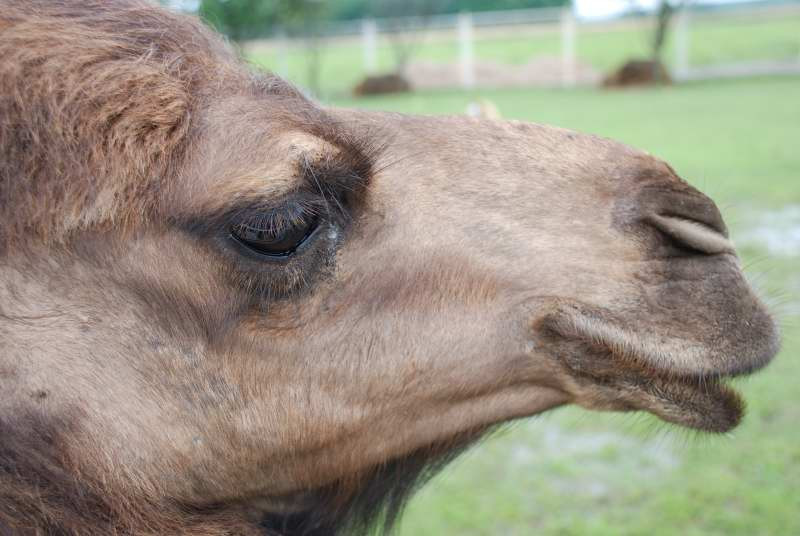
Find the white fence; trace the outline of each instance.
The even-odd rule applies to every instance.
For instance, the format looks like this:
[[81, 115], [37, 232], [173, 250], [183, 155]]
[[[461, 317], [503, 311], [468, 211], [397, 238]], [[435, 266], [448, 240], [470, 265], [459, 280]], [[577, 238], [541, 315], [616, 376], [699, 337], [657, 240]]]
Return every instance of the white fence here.
[[[361, 50], [360, 57], [337, 69], [340, 77], [354, 79], [394, 68], [386, 62], [389, 36], [418, 42], [418, 50], [448, 50], [446, 61], [410, 62], [412, 84], [415, 73], [423, 87], [457, 87], [465, 88], [516, 85], [572, 86], [596, 83], [601, 73], [611, 68], [610, 62], [620, 63], [632, 56], [647, 54], [652, 17], [642, 15], [597, 22], [578, 20], [571, 9], [518, 10], [400, 19], [369, 19], [328, 26], [325, 31], [324, 47], [330, 63], [358, 46]], [[729, 5], [713, 9], [685, 8], [675, 15], [666, 58], [676, 80], [769, 74], [800, 73], [800, 5], [799, 1], [753, 2]], [[258, 60], [258, 50], [269, 51], [269, 59], [260, 62], [286, 77], [297, 79], [290, 66], [301, 60], [302, 40], [284, 36], [250, 44], [248, 48]], [[519, 61], [507, 63], [491, 58], [493, 43], [509, 43], [511, 39], [517, 41], [514, 46], [524, 51], [525, 43], [530, 42], [530, 58], [537, 58], [537, 47], [547, 51], [547, 60], [521, 66]], [[615, 58], [599, 57], [596, 48], [608, 47], [604, 43], [614, 39], [603, 37], [614, 33], [628, 36], [632, 44], [627, 51], [622, 47]], [[518, 73], [526, 68], [533, 74], [530, 80]], [[731, 49], [728, 54], [715, 52], [715, 46]], [[750, 45], [730, 46], [737, 38]], [[778, 25], [779, 32], [758, 24]], [[534, 76], [547, 70], [548, 76]]]
[[560, 24], [562, 49], [562, 84], [566, 86], [574, 86], [576, 82], [574, 67], [577, 35], [575, 18], [572, 9], [549, 8], [513, 10], [473, 13], [465, 12], [455, 15], [440, 15], [427, 18], [413, 17], [380, 20], [372, 19], [364, 19], [355, 25], [346, 23], [330, 26], [328, 36], [346, 36], [358, 26], [361, 30], [364, 55], [364, 70], [366, 74], [374, 74], [378, 71], [377, 62], [378, 35], [381, 31], [385, 34], [401, 31], [411, 34], [430, 33], [441, 35], [451, 30], [458, 45], [458, 62], [459, 86], [463, 89], [472, 89], [477, 83], [475, 52], [475, 39], [476, 31], [500, 28], [511, 31], [517, 31], [521, 27], [536, 25], [546, 26]]

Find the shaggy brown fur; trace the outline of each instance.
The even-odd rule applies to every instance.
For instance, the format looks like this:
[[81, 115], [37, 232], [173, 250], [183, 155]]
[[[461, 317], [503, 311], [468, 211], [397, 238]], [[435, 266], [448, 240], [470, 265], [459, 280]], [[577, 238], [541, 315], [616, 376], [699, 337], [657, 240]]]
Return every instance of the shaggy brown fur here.
[[[123, 222], [151, 212], [155, 196], [142, 194], [163, 189], [162, 179], [184, 150], [194, 97], [190, 96], [209, 75], [212, 64], [205, 30], [183, 19], [168, 33], [160, 16], [144, 6], [121, 5], [117, 2], [74, 3], [32, 2], [27, 5], [4, 5], [0, 89], [4, 114], [0, 134], [3, 158], [0, 171], [0, 190], [4, 199], [2, 219], [12, 225], [4, 229], [6, 238], [29, 232], [60, 236], [72, 230], [94, 224]], [[127, 10], [126, 18], [115, 16]]]
[[0, 445], [0, 517], [6, 524], [6, 531], [11, 534], [29, 534], [106, 536], [112, 534], [173, 534], [205, 536], [263, 534], [263, 530], [242, 520], [241, 516], [218, 512], [212, 507], [200, 511], [177, 504], [158, 502], [154, 503], [150, 497], [124, 494], [120, 490], [83, 475], [81, 464], [65, 455], [65, 442], [77, 431], [75, 417], [47, 418], [34, 414], [14, 416], [13, 420], [0, 419], [0, 432], [3, 439]]
[[[541, 125], [462, 118], [431, 118], [323, 109], [274, 76], [250, 72], [224, 44], [196, 21], [136, 0], [0, 0], [0, 535], [142, 534], [320, 536], [391, 528], [408, 496], [440, 467], [496, 425], [571, 402], [596, 410], [646, 410], [670, 422], [718, 433], [738, 424], [744, 405], [722, 380], [763, 367], [778, 350], [775, 323], [746, 283], [716, 206], [661, 161], [611, 141]], [[260, 251], [236, 234], [243, 227], [271, 237], [298, 236], [282, 256]]]
[[32, 233], [57, 241], [76, 229], [102, 225], [120, 226], [138, 224], [158, 210], [157, 202], [168, 194], [170, 180], [182, 164], [198, 109], [228, 87], [247, 88], [254, 93], [298, 95], [280, 79], [251, 76], [240, 68], [232, 52], [196, 20], [154, 9], [148, 2], [108, 1], [66, 2], [55, 0], [4, 3], [0, 19], [2, 31], [0, 73], [0, 108], [4, 111], [0, 127], [0, 190], [5, 239]]

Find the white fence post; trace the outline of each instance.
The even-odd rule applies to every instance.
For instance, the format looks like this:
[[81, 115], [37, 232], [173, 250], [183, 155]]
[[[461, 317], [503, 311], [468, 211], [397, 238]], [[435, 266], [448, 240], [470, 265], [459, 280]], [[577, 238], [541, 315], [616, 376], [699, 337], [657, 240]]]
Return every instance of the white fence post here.
[[571, 2], [563, 9], [561, 19], [562, 51], [562, 87], [573, 87], [577, 84], [576, 67], [576, 45], [577, 31], [575, 18]]
[[675, 33], [675, 76], [677, 80], [684, 80], [689, 77], [690, 65], [689, 55], [690, 45], [690, 10], [689, 6], [684, 5], [680, 10], [676, 18]]
[[377, 35], [378, 33], [376, 21], [372, 19], [362, 19], [362, 36], [363, 58], [365, 72], [369, 75], [374, 74], [377, 70]]
[[473, 23], [472, 14], [467, 12], [463, 12], [458, 15], [457, 23], [458, 29], [460, 80], [462, 88], [469, 89], [474, 87], [476, 82], [475, 75], [473, 40]]

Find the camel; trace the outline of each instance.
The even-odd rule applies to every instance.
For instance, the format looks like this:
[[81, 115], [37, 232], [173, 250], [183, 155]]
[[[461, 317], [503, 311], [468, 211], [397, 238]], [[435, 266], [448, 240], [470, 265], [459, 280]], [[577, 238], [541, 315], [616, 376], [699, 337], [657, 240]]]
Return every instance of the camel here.
[[589, 410], [649, 412], [670, 423], [712, 433], [725, 432], [740, 423], [745, 404], [725, 380], [766, 366], [780, 345], [776, 323], [747, 282], [717, 206], [659, 159], [611, 140], [544, 125], [465, 117], [421, 117], [323, 107], [274, 75], [251, 69], [219, 38], [195, 19], [136, 0], [0, 0], [0, 534], [335, 535], [390, 529], [407, 498], [435, 471], [497, 425], [572, 403]]

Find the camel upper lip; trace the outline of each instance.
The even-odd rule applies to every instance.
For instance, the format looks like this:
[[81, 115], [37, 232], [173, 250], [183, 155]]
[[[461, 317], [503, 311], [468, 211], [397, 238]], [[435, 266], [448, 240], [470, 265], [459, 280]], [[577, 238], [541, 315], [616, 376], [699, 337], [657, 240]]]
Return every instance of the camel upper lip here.
[[570, 304], [547, 316], [545, 323], [549, 329], [565, 339], [579, 340], [595, 346], [602, 346], [618, 357], [671, 377], [680, 376], [690, 378], [733, 377], [749, 374], [766, 366], [777, 353], [781, 343], [776, 330], [765, 338], [766, 343], [753, 350], [741, 348], [736, 356], [720, 355], [710, 345], [701, 343], [686, 344], [680, 351], [666, 348], [663, 339], [655, 336], [658, 330], [655, 325], [652, 333], [641, 334], [624, 327], [621, 321], [607, 321], [602, 318], [612, 314], [581, 304]]

